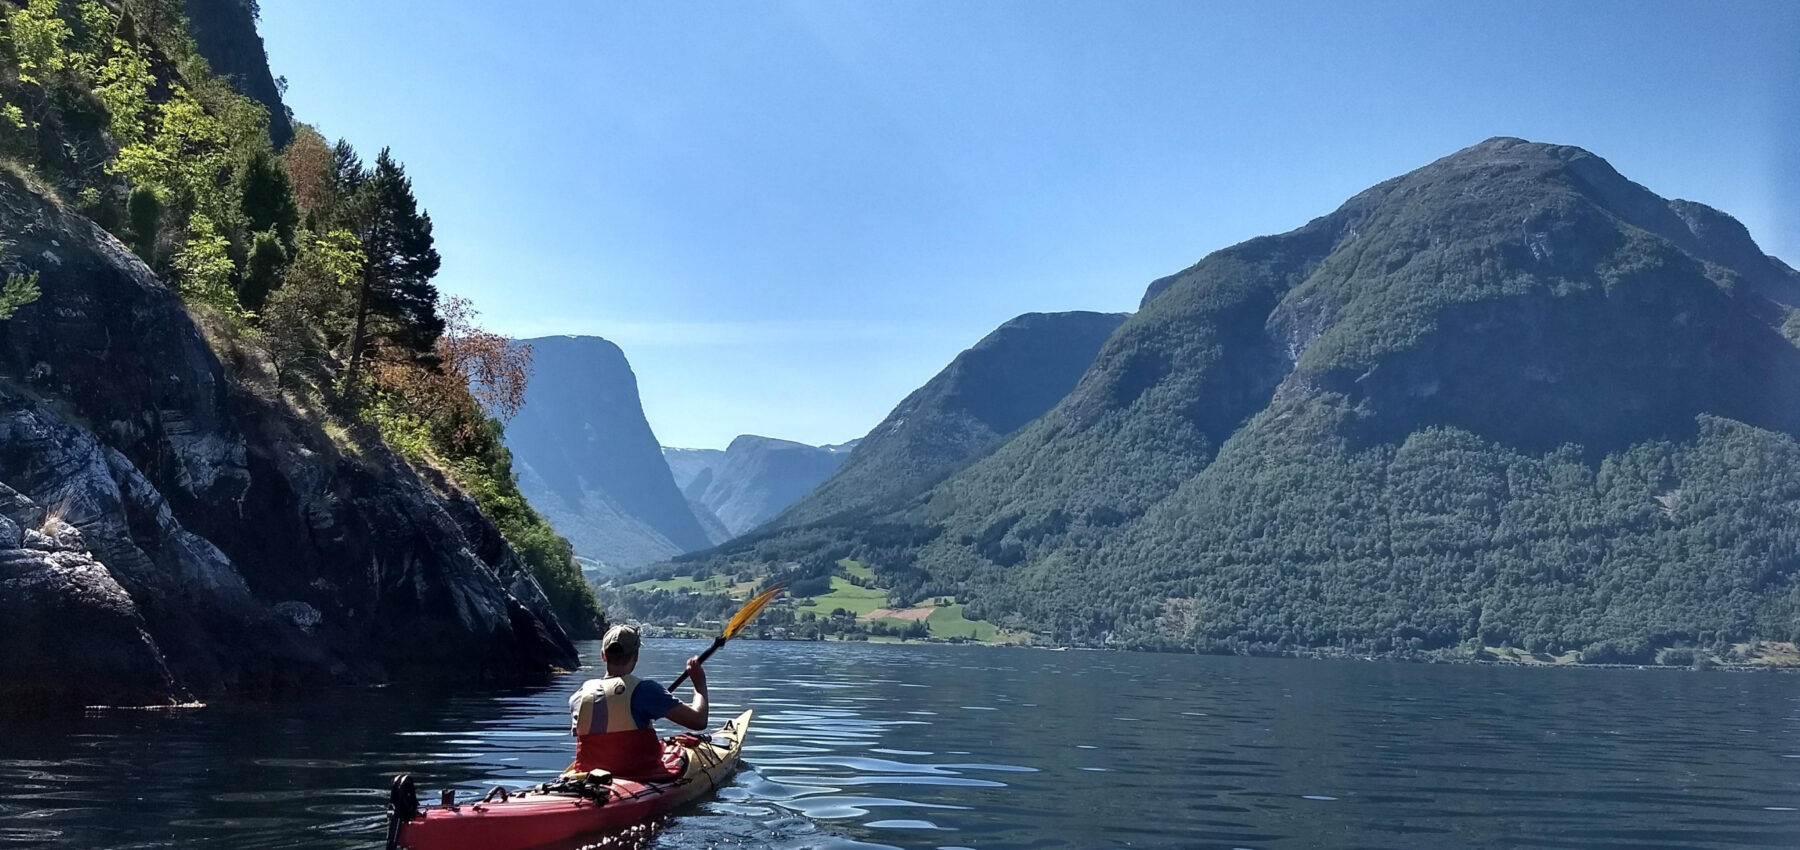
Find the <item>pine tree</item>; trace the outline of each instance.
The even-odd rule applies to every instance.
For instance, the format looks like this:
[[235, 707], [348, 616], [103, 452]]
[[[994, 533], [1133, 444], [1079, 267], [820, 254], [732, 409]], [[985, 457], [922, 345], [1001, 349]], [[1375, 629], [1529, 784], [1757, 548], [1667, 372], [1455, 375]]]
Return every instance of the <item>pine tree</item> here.
[[340, 139], [331, 150], [332, 166], [335, 172], [334, 180], [339, 199], [349, 199], [361, 186], [368, 175], [359, 156], [347, 140]]
[[237, 179], [241, 189], [241, 208], [247, 220], [249, 230], [254, 234], [272, 230], [280, 239], [284, 252], [293, 246], [294, 231], [299, 217], [288, 175], [268, 150], [258, 149], [241, 165]]
[[245, 271], [239, 284], [238, 293], [239, 302], [245, 310], [261, 312], [270, 294], [281, 286], [281, 271], [287, 264], [289, 256], [288, 249], [274, 228], [254, 234]]
[[371, 342], [386, 341], [398, 354], [430, 362], [433, 348], [445, 325], [437, 310], [438, 293], [431, 281], [442, 262], [434, 247], [430, 216], [420, 211], [403, 168], [383, 148], [372, 171], [359, 180], [349, 209], [365, 257], [346, 383], [355, 387]]
[[127, 205], [127, 215], [131, 247], [145, 263], [154, 265], [156, 261], [156, 245], [163, 213], [163, 206], [153, 189], [147, 186], [137, 186], [129, 195]]

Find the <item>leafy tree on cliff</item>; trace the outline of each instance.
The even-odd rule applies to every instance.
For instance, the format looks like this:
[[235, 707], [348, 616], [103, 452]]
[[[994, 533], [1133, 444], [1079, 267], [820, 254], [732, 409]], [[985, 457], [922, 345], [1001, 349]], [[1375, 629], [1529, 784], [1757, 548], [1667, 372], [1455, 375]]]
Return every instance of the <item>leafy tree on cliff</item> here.
[[312, 126], [301, 124], [296, 126], [294, 138], [280, 155], [282, 168], [287, 177], [297, 211], [305, 227], [317, 231], [321, 230], [335, 213], [339, 201], [337, 164], [332, 146]]
[[261, 318], [279, 380], [285, 384], [300, 376], [323, 383], [332, 368], [332, 353], [346, 342], [350, 315], [354, 307], [354, 291], [361, 276], [362, 256], [357, 238], [348, 231], [338, 230], [323, 234], [303, 231], [298, 239], [295, 260], [287, 271], [284, 285], [270, 296]]

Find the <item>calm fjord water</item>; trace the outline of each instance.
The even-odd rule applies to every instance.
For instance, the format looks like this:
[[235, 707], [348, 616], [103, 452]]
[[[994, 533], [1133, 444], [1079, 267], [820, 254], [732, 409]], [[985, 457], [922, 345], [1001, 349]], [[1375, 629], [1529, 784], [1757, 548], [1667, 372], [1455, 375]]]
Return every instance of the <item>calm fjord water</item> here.
[[[736, 642], [711, 665], [716, 717], [744, 705], [757, 709], [744, 770], [719, 796], [650, 831], [606, 846], [800, 848], [904, 847], [1591, 848], [1800, 847], [1800, 676], [1613, 670], [1543, 670], [956, 647]], [[453, 696], [395, 688], [335, 692], [292, 701], [177, 712], [108, 711], [54, 721], [5, 721], [0, 747], [0, 847], [163, 848], [378, 848], [386, 782], [394, 772], [413, 771], [426, 789], [534, 784], [561, 769], [569, 758], [565, 698], [581, 677], [571, 675], [545, 687]], [[659, 678], [703, 644], [652, 640], [640, 671]]]

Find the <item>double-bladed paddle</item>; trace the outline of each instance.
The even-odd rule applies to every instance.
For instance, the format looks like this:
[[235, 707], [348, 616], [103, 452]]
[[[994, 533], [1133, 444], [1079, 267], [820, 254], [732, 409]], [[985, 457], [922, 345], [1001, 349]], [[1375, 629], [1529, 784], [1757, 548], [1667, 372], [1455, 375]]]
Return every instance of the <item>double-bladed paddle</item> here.
[[[766, 605], [779, 595], [784, 588], [781, 583], [768, 588], [749, 599], [727, 623], [725, 627], [709, 648], [699, 656], [699, 662], [703, 663], [730, 639], [739, 635]], [[688, 677], [685, 670], [667, 690], [674, 692]], [[565, 774], [576, 769], [578, 762], [574, 762], [565, 770]]]
[[[781, 584], [776, 584], [750, 598], [727, 623], [721, 633], [713, 642], [697, 659], [702, 664], [727, 642], [741, 633], [766, 605], [778, 596], [785, 587]], [[667, 689], [672, 692], [679, 688], [688, 677], [686, 670]]]

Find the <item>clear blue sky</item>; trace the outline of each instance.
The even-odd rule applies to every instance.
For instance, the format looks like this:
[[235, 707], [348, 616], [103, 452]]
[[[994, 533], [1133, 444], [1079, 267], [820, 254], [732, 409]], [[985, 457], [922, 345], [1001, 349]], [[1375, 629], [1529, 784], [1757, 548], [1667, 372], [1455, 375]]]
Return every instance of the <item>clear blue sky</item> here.
[[908, 393], [991, 328], [1024, 311], [1133, 309], [1146, 284], [1230, 243], [1304, 224], [1365, 187], [1495, 134], [1585, 146], [1657, 193], [1709, 203], [1739, 217], [1768, 251], [1800, 266], [1800, 3], [1530, 3], [870, 2], [708, 2], [263, 0], [262, 30], [296, 116], [367, 153], [391, 145], [435, 221], [445, 292], [473, 298], [490, 328], [512, 335], [597, 334], [618, 341], [635, 367], [650, 422], [665, 445], [721, 447], [739, 432], [830, 443], [862, 435]]

